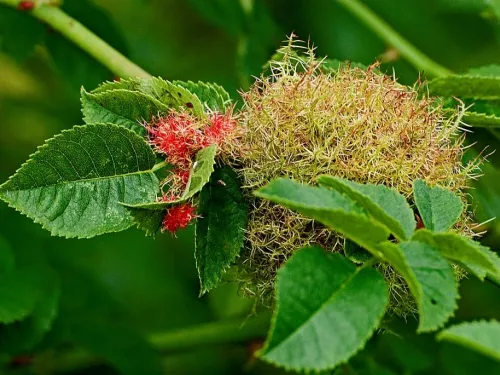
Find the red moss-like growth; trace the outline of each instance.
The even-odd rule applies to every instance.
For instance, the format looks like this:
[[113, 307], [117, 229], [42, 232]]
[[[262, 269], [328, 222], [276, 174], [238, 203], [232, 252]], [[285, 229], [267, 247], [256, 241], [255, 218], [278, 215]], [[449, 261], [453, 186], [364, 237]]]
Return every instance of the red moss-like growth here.
[[18, 5], [18, 9], [21, 11], [30, 11], [34, 9], [35, 7], [35, 2], [33, 1], [21, 1]]
[[150, 142], [158, 153], [166, 154], [166, 160], [173, 165], [177, 166], [184, 170], [191, 164], [196, 153], [203, 148], [215, 144], [220, 145], [226, 141], [236, 129], [236, 122], [232, 117], [230, 112], [224, 114], [218, 113], [209, 114], [207, 119], [200, 119], [184, 112], [176, 112], [174, 111], [165, 116], [153, 119], [152, 123], [145, 126], [149, 133]]
[[163, 220], [162, 225], [162, 231], [168, 231], [173, 234], [178, 230], [186, 227], [193, 219], [197, 217], [196, 212], [196, 208], [192, 204], [188, 202], [169, 208]]

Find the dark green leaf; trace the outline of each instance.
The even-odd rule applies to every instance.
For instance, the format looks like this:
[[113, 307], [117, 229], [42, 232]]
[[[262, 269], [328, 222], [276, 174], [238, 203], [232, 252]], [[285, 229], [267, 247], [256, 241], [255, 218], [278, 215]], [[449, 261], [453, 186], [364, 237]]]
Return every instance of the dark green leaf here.
[[367, 211], [373, 218], [386, 226], [397, 239], [404, 240], [410, 237], [414, 231], [416, 225], [413, 212], [410, 206], [404, 197], [395, 190], [382, 185], [366, 184], [361, 184], [336, 177], [322, 175], [318, 179], [318, 183], [322, 186], [336, 190], [346, 195], [355, 201]]
[[214, 172], [209, 183], [203, 189], [200, 195], [199, 210], [200, 217], [196, 223], [196, 243], [195, 256], [201, 287], [201, 295], [217, 286], [226, 270], [234, 261], [239, 254], [243, 246], [245, 237], [244, 232], [246, 227], [248, 207], [243, 198], [238, 179], [236, 174], [230, 167], [222, 167]]
[[448, 341], [467, 347], [472, 350], [479, 352], [492, 358], [500, 362], [500, 323], [495, 321], [485, 322], [487, 321], [479, 321], [475, 322], [467, 322], [452, 326], [442, 331], [437, 335], [437, 339]]
[[344, 249], [344, 253], [347, 258], [355, 263], [359, 263], [358, 264], [366, 262], [368, 260], [373, 258], [373, 255], [355, 243], [349, 240], [345, 240]]
[[430, 187], [421, 179], [414, 181], [413, 187], [414, 199], [420, 215], [426, 228], [433, 231], [442, 232], [452, 228], [459, 218], [464, 208], [461, 199], [452, 192], [439, 186]]
[[428, 84], [430, 92], [433, 95], [448, 97], [458, 97], [478, 99], [496, 100], [500, 98], [500, 77], [495, 77], [464, 75], [452, 75], [433, 79]]
[[144, 135], [146, 131], [141, 123], [148, 122], [160, 113], [164, 113], [168, 112], [168, 108], [157, 100], [145, 94], [138, 92], [120, 89], [112, 90], [97, 94], [89, 93], [82, 89], [81, 94], [83, 119], [87, 124], [98, 123], [110, 123], [121, 126], [134, 131], [140, 135]]
[[294, 371], [320, 371], [333, 368], [351, 357], [363, 347], [379, 324], [388, 303], [388, 293], [384, 278], [375, 270], [370, 268], [358, 269], [340, 254], [329, 254], [321, 248], [307, 248], [298, 251], [292, 257], [278, 272], [276, 291], [276, 306], [269, 336], [260, 355], [264, 360]]
[[420, 319], [418, 331], [423, 332], [435, 330], [443, 326], [446, 322], [453, 314], [457, 307], [458, 291], [458, 287], [455, 276], [450, 264], [444, 259], [440, 252], [427, 244], [414, 241], [404, 242], [400, 244], [402, 251], [416, 279], [420, 285], [420, 293], [416, 294], [412, 291], [417, 301]]
[[188, 0], [189, 4], [201, 15], [216, 26], [224, 30], [231, 35], [237, 36], [242, 32], [245, 25], [245, 14], [241, 4], [241, 2], [232, 0], [214, 0], [210, 1], [202, 0]]
[[7, 182], [0, 186], [0, 198], [58, 236], [86, 238], [109, 232], [121, 231], [132, 225], [133, 221], [127, 210], [120, 202], [132, 204], [154, 200], [159, 187], [159, 181], [151, 170], [156, 159], [149, 145], [135, 133], [120, 126], [108, 124], [93, 124], [95, 125], [76, 126], [47, 141]]
[[3, 350], [12, 354], [19, 354], [24, 353], [32, 349], [50, 329], [58, 311], [60, 291], [60, 283], [58, 275], [51, 269], [44, 265], [38, 266], [36, 270], [39, 277], [36, 284], [31, 287], [39, 290], [39, 297], [34, 306], [32, 311], [28, 317], [18, 323], [5, 326], [2, 329], [1, 341]]
[[125, 205], [128, 210], [133, 218], [134, 222], [138, 229], [143, 230], [147, 236], [154, 236], [158, 231], [160, 229], [167, 210], [166, 208], [162, 210], [136, 207]]

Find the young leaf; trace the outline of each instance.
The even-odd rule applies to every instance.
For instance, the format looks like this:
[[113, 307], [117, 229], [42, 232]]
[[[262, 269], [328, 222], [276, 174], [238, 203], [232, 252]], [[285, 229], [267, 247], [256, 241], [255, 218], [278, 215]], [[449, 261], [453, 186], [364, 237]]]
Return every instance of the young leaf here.
[[237, 175], [230, 167], [224, 167], [215, 171], [211, 178], [210, 183], [206, 185], [201, 192], [198, 212], [201, 217], [196, 222], [195, 256], [201, 287], [201, 295], [217, 286], [226, 270], [234, 261], [239, 254], [244, 244], [244, 232], [247, 223], [248, 207], [243, 198]]
[[217, 145], [211, 145], [199, 151], [196, 156], [195, 162], [191, 171], [186, 189], [181, 197], [175, 201], [161, 202], [157, 201], [137, 204], [123, 204], [132, 210], [136, 209], [163, 210], [176, 204], [184, 202], [189, 199], [202, 190], [204, 185], [209, 182], [211, 176], [214, 171], [215, 158], [217, 150]]
[[0, 186], [0, 198], [50, 231], [54, 235], [69, 237], [89, 238], [100, 234], [124, 230], [132, 225], [133, 221], [126, 208], [120, 202], [135, 204], [154, 200], [159, 187], [159, 181], [151, 170], [155, 162], [155, 155], [146, 141], [133, 132], [120, 126], [109, 124], [93, 124], [95, 125], [76, 126], [47, 141], [7, 182]]
[[435, 78], [428, 83], [429, 90], [432, 95], [450, 97], [457, 97], [492, 100], [500, 99], [500, 77], [486, 76], [460, 75], [452, 75], [448, 76]]
[[422, 180], [419, 179], [414, 182], [413, 187], [415, 203], [417, 207], [424, 224], [427, 229], [437, 232], [442, 232], [452, 228], [459, 218], [463, 210], [463, 204], [460, 198], [450, 191], [438, 186], [430, 187]]
[[440, 251], [446, 258], [463, 265], [473, 272], [478, 278], [483, 279], [488, 274], [500, 276], [500, 269], [499, 265], [495, 263], [494, 255], [487, 248], [472, 240], [454, 233], [434, 233], [426, 229], [422, 229], [415, 232], [412, 240], [425, 243]]
[[116, 90], [125, 90], [140, 93], [160, 102], [169, 109], [175, 109], [184, 108], [190, 111], [195, 115], [200, 116], [204, 116], [203, 106], [198, 97], [187, 89], [171, 82], [166, 81], [159, 77], [152, 77], [150, 78], [137, 78], [125, 80], [118, 82], [108, 82], [103, 84], [96, 89], [92, 91], [92, 94], [102, 94]]
[[210, 83], [200, 82], [195, 83], [191, 81], [186, 82], [180, 81], [173, 81], [173, 84], [183, 87], [188, 90], [192, 93], [196, 95], [202, 103], [212, 110], [222, 112], [224, 112], [231, 101], [229, 94], [220, 86], [214, 83]]
[[419, 311], [419, 332], [427, 332], [440, 328], [453, 314], [457, 307], [458, 291], [458, 287], [454, 272], [450, 265], [443, 257], [440, 252], [427, 244], [414, 241], [400, 243], [403, 254], [417, 281], [420, 285], [420, 292], [415, 293], [412, 289], [412, 293], [416, 299]]
[[395, 190], [382, 185], [366, 184], [361, 184], [336, 177], [323, 175], [318, 178], [318, 182], [321, 186], [334, 189], [346, 195], [355, 201], [360, 205], [375, 219], [389, 228], [394, 236], [401, 241], [411, 237], [416, 225], [413, 212], [410, 206], [404, 197]]
[[449, 341], [466, 347], [481, 353], [499, 361], [500, 361], [500, 322], [494, 321], [487, 322], [485, 321], [478, 321], [476, 322], [467, 322], [452, 326], [440, 332], [437, 336], [437, 340]]
[[261, 358], [267, 361], [294, 371], [320, 371], [330, 369], [346, 361], [362, 348], [378, 326], [388, 304], [388, 291], [383, 277], [373, 268], [357, 268], [341, 255], [328, 253], [320, 248], [314, 247], [298, 250], [279, 271], [276, 288], [276, 305], [271, 329], [264, 347], [260, 353]]
[[474, 127], [495, 128], [500, 128], [500, 117], [493, 114], [489, 114], [476, 112], [472, 112], [466, 111], [462, 120], [466, 123]]
[[354, 201], [338, 192], [321, 187], [315, 187], [302, 184], [292, 180], [280, 178], [272, 182], [255, 192], [255, 195], [296, 211], [322, 223], [337, 231], [378, 257], [384, 257], [376, 248], [377, 244], [386, 240], [390, 234], [389, 229], [384, 225], [374, 220], [367, 215], [365, 210]]
[[140, 122], [149, 121], [160, 113], [164, 113], [168, 112], [168, 107], [148, 95], [138, 92], [126, 90], [112, 90], [96, 94], [92, 93], [88, 93], [82, 88], [81, 95], [83, 119], [86, 124], [99, 123], [110, 123], [123, 126], [126, 128], [134, 131], [140, 135], [144, 135], [146, 131]]

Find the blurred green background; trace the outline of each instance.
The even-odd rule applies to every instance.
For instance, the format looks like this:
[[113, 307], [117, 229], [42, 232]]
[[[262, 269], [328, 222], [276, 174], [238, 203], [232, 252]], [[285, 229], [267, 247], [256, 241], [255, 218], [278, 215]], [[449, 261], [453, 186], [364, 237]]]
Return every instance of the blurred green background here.
[[[409, 63], [397, 58], [378, 37], [332, 0], [127, 0], [64, 0], [64, 9], [150, 73], [169, 79], [218, 82], [237, 100], [237, 90], [247, 88], [263, 65], [291, 32], [317, 46], [317, 55], [369, 64], [379, 59], [385, 62], [381, 68], [409, 85], [420, 75]], [[106, 325], [115, 325], [143, 335], [221, 319], [230, 316], [247, 316], [253, 303], [239, 297], [237, 285], [226, 285], [202, 298], [198, 298], [198, 283], [193, 254], [193, 231], [190, 227], [174, 238], [167, 234], [147, 239], [136, 229], [88, 240], [67, 240], [55, 237], [5, 205], [0, 203], [0, 246], [13, 249], [18, 263], [46, 262], [60, 274], [62, 288], [59, 314], [52, 331], [39, 346], [51, 348], [68, 319], [84, 326], [94, 320]], [[89, 90], [104, 80], [113, 80], [113, 75], [77, 48], [27, 15], [0, 8], [0, 180], [4, 181], [48, 138], [81, 122], [79, 90], [82, 85]], [[367, 4], [412, 43], [433, 59], [456, 72], [465, 72], [471, 67], [500, 62], [500, 7], [494, 9], [488, 0], [364, 0]], [[405, 345], [394, 335], [379, 335], [369, 346], [370, 357], [398, 373], [398, 369], [411, 367], [416, 374], [487, 374], [500, 374], [500, 366], [453, 346], [433, 345], [431, 336], [418, 337]], [[252, 359], [249, 345], [201, 347], [189, 352], [170, 353], [164, 357], [165, 374], [198, 374], [281, 373]], [[500, 318], [500, 289], [490, 284], [464, 279], [461, 288], [462, 297], [456, 319]], [[485, 176], [471, 193], [477, 200], [478, 222], [500, 215], [500, 172], [496, 170], [498, 157], [492, 156], [490, 164], [484, 168]], [[494, 133], [476, 131], [468, 137], [478, 151], [488, 144], [492, 150], [500, 148]], [[493, 220], [483, 241], [500, 250], [500, 225]], [[89, 370], [81, 370], [80, 374], [112, 374], [116, 371], [106, 366], [97, 366]], [[119, 339], [101, 333], [100, 339], [110, 348], [119, 347]], [[15, 351], [0, 329], [0, 349], [6, 353]], [[385, 373], [375, 363], [362, 359], [368, 373]], [[3, 372], [24, 373], [24, 367], [7, 363]], [[393, 322], [393, 329], [399, 333], [409, 331], [401, 322]]]

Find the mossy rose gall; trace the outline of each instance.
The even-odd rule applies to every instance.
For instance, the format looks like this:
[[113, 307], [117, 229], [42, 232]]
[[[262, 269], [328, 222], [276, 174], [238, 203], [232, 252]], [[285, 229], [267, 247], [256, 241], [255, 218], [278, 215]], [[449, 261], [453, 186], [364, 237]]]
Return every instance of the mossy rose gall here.
[[[307, 245], [318, 244], [330, 251], [344, 252], [344, 239], [337, 234], [307, 218], [272, 203], [252, 197], [252, 191], [279, 177], [287, 177], [306, 183], [314, 183], [317, 176], [324, 174], [337, 176], [362, 183], [375, 183], [393, 187], [410, 199], [413, 181], [419, 178], [432, 185], [437, 184], [448, 188], [464, 197], [464, 189], [476, 166], [476, 161], [464, 167], [461, 161], [464, 137], [460, 131], [460, 111], [450, 117], [446, 115], [438, 100], [420, 94], [419, 87], [407, 87], [378, 72], [375, 64], [366, 70], [346, 65], [332, 71], [315, 59], [311, 51], [307, 58], [299, 57], [293, 47], [288, 46], [280, 51], [281, 60], [270, 64], [270, 75], [261, 77], [248, 91], [241, 94], [245, 104], [241, 114], [242, 130], [238, 145], [231, 150], [233, 164], [242, 178], [247, 195], [252, 201], [245, 249], [241, 259], [242, 271], [241, 278], [247, 291], [267, 299], [272, 289], [277, 269], [297, 250]], [[390, 269], [383, 269], [392, 289], [392, 310], [404, 314], [413, 309], [411, 299], [401, 278]], [[457, 225], [459, 232], [469, 234], [469, 216], [465, 214]]]

